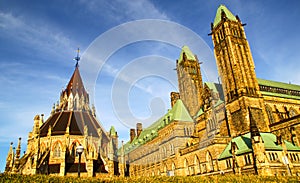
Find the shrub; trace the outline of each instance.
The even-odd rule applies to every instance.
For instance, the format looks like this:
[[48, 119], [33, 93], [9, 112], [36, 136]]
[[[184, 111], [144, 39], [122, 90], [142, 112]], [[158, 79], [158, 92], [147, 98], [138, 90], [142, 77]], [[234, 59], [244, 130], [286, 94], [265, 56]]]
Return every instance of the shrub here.
[[241, 183], [258, 182], [256, 183], [265, 182], [299, 182], [300, 178], [292, 176], [283, 177], [278, 177], [272, 176], [272, 177], [249, 175], [245, 175], [239, 176], [241, 175], [205, 176], [198, 176], [182, 177], [178, 176], [172, 177], [161, 176], [147, 177], [123, 177], [97, 178], [90, 178], [64, 177], [53, 176], [39, 175], [29, 175], [11, 174], [7, 174], [3, 173], [5, 174], [0, 174], [0, 182], [3, 183], [27, 183], [25, 182], [36, 183], [44, 182], [51, 183], [83, 183], [90, 182], [94, 183], [98, 182], [109, 183], [115, 182], [114, 183], [122, 182], [132, 183], [165, 182], [173, 182], [182, 183], [186, 182], [190, 183], [207, 182], [226, 182]]

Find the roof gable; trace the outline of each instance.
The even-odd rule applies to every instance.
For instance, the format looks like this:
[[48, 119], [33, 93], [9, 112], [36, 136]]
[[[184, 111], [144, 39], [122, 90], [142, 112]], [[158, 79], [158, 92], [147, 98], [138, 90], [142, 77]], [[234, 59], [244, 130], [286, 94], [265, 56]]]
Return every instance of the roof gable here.
[[187, 110], [182, 101], [182, 100], [179, 99], [175, 104], [172, 109], [171, 112], [173, 115], [174, 116], [173, 119], [178, 121], [193, 122], [193, 120], [189, 114]]

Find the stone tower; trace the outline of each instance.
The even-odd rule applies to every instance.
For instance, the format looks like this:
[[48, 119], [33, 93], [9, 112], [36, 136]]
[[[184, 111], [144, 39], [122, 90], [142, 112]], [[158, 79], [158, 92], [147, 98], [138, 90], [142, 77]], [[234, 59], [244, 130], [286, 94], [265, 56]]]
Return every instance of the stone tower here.
[[200, 65], [197, 56], [192, 53], [190, 49], [186, 46], [183, 46], [180, 55], [179, 59], [177, 61], [177, 70], [179, 89], [180, 97], [192, 117], [196, 115], [202, 105], [202, 95], [203, 87], [202, 78], [200, 70]]
[[214, 51], [217, 63], [219, 74], [221, 78], [225, 99], [226, 107], [231, 135], [234, 136], [248, 132], [250, 128], [249, 111], [251, 111], [253, 117], [258, 123], [257, 125], [260, 131], [269, 131], [266, 113], [259, 87], [256, 77], [254, 64], [248, 41], [247, 41], [243, 26], [244, 26], [238, 16], [235, 16], [222, 4], [217, 11], [214, 23], [211, 24], [212, 37], [214, 46]]

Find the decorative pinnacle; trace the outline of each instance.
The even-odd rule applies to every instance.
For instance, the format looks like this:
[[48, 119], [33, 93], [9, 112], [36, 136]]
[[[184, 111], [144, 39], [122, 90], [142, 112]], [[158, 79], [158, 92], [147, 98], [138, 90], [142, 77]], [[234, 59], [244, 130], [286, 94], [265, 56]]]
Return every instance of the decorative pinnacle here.
[[80, 56], [79, 55], [80, 49], [78, 47], [77, 52], [77, 56], [72, 60], [76, 60], [76, 64], [75, 67], [78, 67], [78, 63], [80, 60]]

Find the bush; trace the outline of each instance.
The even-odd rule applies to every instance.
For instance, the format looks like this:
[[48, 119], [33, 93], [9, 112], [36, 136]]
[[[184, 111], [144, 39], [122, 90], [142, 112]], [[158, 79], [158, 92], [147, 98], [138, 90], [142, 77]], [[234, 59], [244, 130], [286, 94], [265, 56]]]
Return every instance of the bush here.
[[39, 175], [30, 175], [8, 174], [0, 174], [0, 182], [3, 183], [27, 183], [25, 182], [36, 183], [44, 182], [51, 183], [79, 183], [94, 182], [92, 183], [101, 182], [105, 183], [116, 182], [114, 183], [123, 182], [132, 183], [164, 182], [175, 182], [182, 183], [186, 182], [190, 183], [207, 182], [226, 182], [241, 183], [246, 182], [244, 183], [255, 182], [259, 183], [262, 182], [300, 182], [300, 177], [294, 177], [289, 176], [285, 177], [268, 177], [262, 176], [248, 175], [238, 176], [240, 175], [208, 176], [204, 177], [200, 176], [182, 177], [178, 176], [172, 177], [159, 176], [149, 177], [122, 177], [100, 178], [90, 178], [64, 177], [53, 176]]

